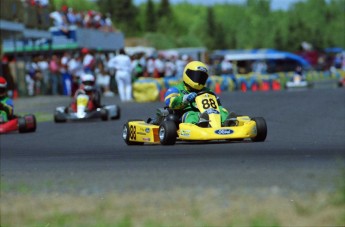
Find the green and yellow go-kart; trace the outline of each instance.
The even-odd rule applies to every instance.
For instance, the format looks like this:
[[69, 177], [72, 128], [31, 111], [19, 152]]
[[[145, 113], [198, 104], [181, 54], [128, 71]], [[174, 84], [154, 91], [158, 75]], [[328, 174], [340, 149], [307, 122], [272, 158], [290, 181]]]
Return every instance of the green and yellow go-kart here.
[[174, 145], [178, 139], [178, 141], [213, 141], [217, 140], [234, 141], [249, 139], [255, 142], [265, 141], [267, 134], [267, 127], [265, 119], [261, 117], [252, 118], [248, 116], [236, 116], [229, 119], [222, 126], [218, 103], [214, 93], [207, 91], [203, 91], [198, 93], [195, 99], [196, 108], [202, 113], [206, 111], [209, 116], [209, 122], [208, 127], [200, 127], [197, 125], [189, 123], [181, 123], [178, 116], [175, 115], [173, 110], [166, 108], [160, 108], [159, 112], [160, 116], [160, 120], [154, 124], [143, 120], [131, 120], [124, 124], [123, 129], [123, 138], [127, 145], [141, 145], [145, 143], [159, 143], [163, 145]]

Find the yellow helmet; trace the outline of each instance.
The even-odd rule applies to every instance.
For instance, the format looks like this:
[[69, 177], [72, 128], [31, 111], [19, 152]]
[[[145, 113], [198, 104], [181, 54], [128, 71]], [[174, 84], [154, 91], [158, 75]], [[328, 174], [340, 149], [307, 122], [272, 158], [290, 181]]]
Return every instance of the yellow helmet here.
[[198, 91], [202, 90], [205, 86], [206, 82], [208, 78], [208, 71], [207, 66], [203, 63], [199, 61], [192, 61], [185, 66], [183, 74], [183, 81], [187, 88], [192, 91]]

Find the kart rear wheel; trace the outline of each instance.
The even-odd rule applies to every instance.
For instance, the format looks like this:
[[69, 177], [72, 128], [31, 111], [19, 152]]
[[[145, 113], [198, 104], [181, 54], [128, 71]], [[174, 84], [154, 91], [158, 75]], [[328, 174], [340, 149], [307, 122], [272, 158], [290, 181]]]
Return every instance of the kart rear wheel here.
[[160, 142], [163, 145], [173, 145], [176, 143], [177, 135], [177, 128], [174, 121], [163, 121], [160, 126], [158, 131]]
[[130, 128], [128, 122], [125, 124], [124, 123], [122, 135], [124, 140], [127, 145], [142, 145], [145, 143], [141, 142], [138, 142], [130, 141], [131, 133]]
[[255, 117], [257, 118], [252, 118], [253, 122], [254, 120], [256, 124], [257, 135], [253, 138], [250, 139], [255, 142], [260, 142], [265, 141], [267, 134], [267, 127], [265, 119], [261, 117]]
[[121, 115], [121, 112], [120, 107], [117, 107], [116, 114], [117, 115], [111, 118], [111, 119], [115, 120], [120, 119]]
[[57, 123], [61, 123], [66, 122], [66, 118], [65, 118], [64, 114], [58, 111], [57, 110], [54, 114], [54, 122]]
[[18, 119], [18, 129], [20, 133], [35, 132], [36, 130], [36, 119], [34, 115], [30, 114], [28, 115], [24, 115], [26, 116], [20, 117]]

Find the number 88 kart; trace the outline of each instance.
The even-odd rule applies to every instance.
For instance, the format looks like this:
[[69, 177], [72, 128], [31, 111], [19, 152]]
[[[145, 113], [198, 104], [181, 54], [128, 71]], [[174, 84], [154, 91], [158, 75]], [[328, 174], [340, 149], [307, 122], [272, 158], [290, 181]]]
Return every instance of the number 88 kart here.
[[267, 127], [265, 119], [261, 117], [252, 118], [244, 115], [239, 116], [237, 115], [226, 120], [225, 124], [222, 125], [217, 99], [215, 93], [208, 91], [202, 91], [197, 94], [195, 101], [196, 107], [201, 114], [205, 112], [209, 115], [208, 126], [206, 127], [201, 127], [195, 124], [180, 122], [180, 116], [175, 111], [167, 107], [158, 109], [158, 118], [157, 122], [152, 123], [148, 120], [129, 120], [123, 127], [123, 138], [127, 145], [141, 145], [145, 143], [153, 144], [154, 143], [165, 145], [174, 145], [178, 141], [218, 141], [222, 140], [227, 141], [231, 141], [250, 140], [254, 142], [260, 142], [265, 141], [267, 134]]

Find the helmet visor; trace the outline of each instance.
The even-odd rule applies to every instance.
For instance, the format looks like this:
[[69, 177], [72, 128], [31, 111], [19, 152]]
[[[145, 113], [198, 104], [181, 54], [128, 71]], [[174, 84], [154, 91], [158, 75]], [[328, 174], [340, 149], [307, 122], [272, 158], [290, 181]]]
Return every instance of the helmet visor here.
[[0, 87], [0, 95], [2, 95], [6, 93], [6, 88], [4, 87]]
[[94, 85], [94, 81], [84, 81], [83, 84], [87, 86], [93, 86]]
[[186, 75], [194, 82], [198, 84], [200, 84], [205, 85], [208, 77], [208, 74], [206, 72], [200, 71], [196, 71], [188, 69], [186, 71]]

